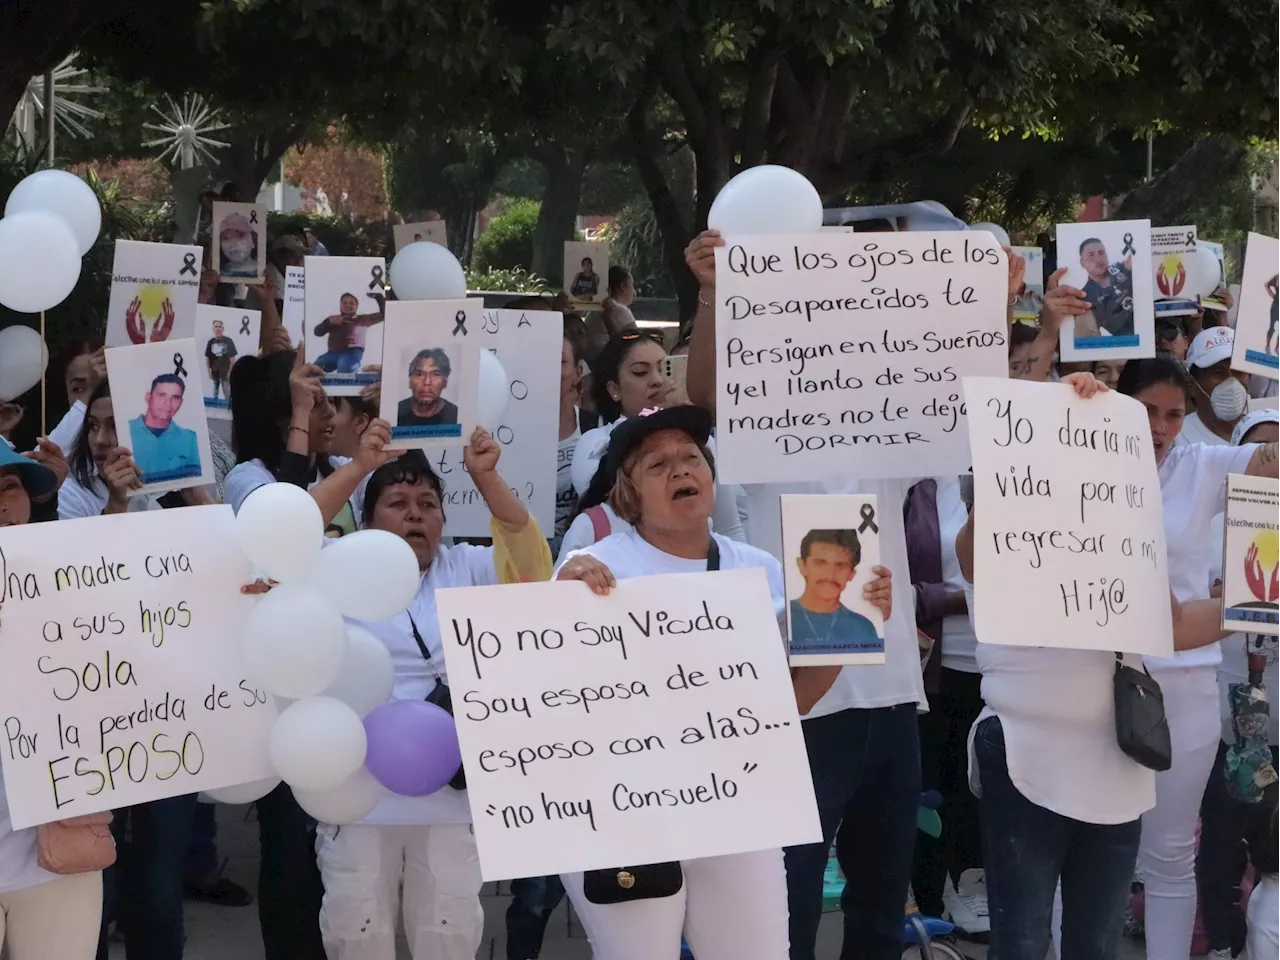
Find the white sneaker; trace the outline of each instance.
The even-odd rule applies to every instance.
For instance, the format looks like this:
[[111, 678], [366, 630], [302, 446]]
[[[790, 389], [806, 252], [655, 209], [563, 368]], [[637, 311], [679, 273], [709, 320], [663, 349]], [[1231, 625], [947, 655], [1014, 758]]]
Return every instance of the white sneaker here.
[[985, 887], [985, 874], [980, 868], [963, 871], [958, 887], [953, 886], [949, 877], [944, 888], [943, 899], [946, 917], [966, 934], [990, 933], [990, 925]]
[[1230, 949], [1216, 949], [1210, 951], [1207, 955], [1207, 960], [1233, 960], [1233, 955]]

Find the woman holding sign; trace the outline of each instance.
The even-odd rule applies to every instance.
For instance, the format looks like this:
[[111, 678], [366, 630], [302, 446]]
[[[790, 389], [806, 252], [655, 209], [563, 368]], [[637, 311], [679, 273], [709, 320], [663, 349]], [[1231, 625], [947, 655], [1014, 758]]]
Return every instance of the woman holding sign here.
[[[610, 436], [606, 457], [618, 477], [609, 498], [615, 513], [634, 527], [568, 556], [556, 578], [584, 580], [595, 593], [607, 594], [618, 578], [764, 566], [781, 630], [786, 631], [786, 602], [781, 564], [764, 551], [710, 532], [708, 523], [713, 508], [714, 473], [707, 449], [712, 416], [701, 407], [679, 406], [626, 420]], [[674, 960], [679, 956], [682, 929], [698, 960], [781, 960], [789, 951], [786, 877], [782, 851], [775, 849], [659, 865], [668, 875], [678, 868], [682, 878], [678, 891], [670, 895], [647, 889], [643, 877], [629, 889], [612, 890], [608, 899], [596, 895], [594, 881], [579, 872], [561, 878], [588, 932], [596, 960]], [[841, 666], [792, 669], [792, 676], [799, 713], [806, 713], [831, 686]], [[880, 608], [886, 620], [891, 614], [891, 579], [888, 569], [876, 567], [877, 577], [865, 586], [863, 596]]]
[[[483, 913], [479, 900], [481, 874], [465, 786], [448, 786], [427, 795], [392, 795], [357, 823], [340, 826], [319, 825], [317, 851], [325, 889], [320, 925], [329, 960], [394, 960], [396, 922], [402, 906], [408, 940], [414, 960], [472, 960], [483, 933]], [[362, 503], [362, 528], [388, 531], [400, 537], [415, 551], [422, 577], [417, 595], [405, 612], [381, 622], [352, 621], [378, 638], [388, 648], [395, 666], [394, 699], [424, 700], [447, 707], [450, 701], [434, 593], [440, 588], [547, 580], [551, 572], [551, 559], [544, 533], [496, 470], [501, 446], [482, 428], [477, 428], [464, 452], [464, 465], [492, 514], [493, 547], [441, 544], [445, 518], [443, 485], [421, 451], [411, 451], [379, 467], [368, 479]], [[363, 478], [354, 470], [337, 470], [312, 491], [321, 507], [350, 498]]]
[[[102, 874], [100, 870], [59, 875], [43, 869], [38, 852], [38, 829], [12, 830], [3, 781], [0, 773], [0, 947], [6, 947], [11, 960], [92, 960], [97, 949], [102, 905]], [[55, 520], [58, 476], [51, 469], [13, 451], [6, 443], [0, 443], [0, 527]]]

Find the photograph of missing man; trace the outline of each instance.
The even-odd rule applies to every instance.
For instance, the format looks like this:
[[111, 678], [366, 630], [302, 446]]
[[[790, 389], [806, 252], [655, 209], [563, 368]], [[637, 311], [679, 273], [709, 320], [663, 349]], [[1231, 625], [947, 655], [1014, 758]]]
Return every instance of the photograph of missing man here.
[[782, 498], [784, 565], [788, 607], [789, 637], [792, 663], [883, 663], [884, 650], [882, 620], [879, 610], [863, 598], [863, 586], [876, 576], [871, 570], [879, 561], [878, 528], [875, 521], [875, 497], [858, 496], [787, 496]]
[[1059, 224], [1057, 228], [1058, 266], [1067, 269], [1059, 284], [1080, 291], [1090, 311], [1075, 317], [1075, 323], [1063, 325], [1061, 343], [1064, 360], [1117, 358], [1122, 359], [1154, 355], [1154, 272], [1152, 268], [1150, 221], [1138, 220]]
[[564, 244], [564, 289], [575, 302], [601, 302], [608, 294], [606, 278], [609, 271], [609, 248], [607, 243], [579, 241], [571, 241]]
[[129, 421], [132, 456], [142, 474], [145, 484], [200, 476], [201, 470], [197, 433], [174, 422], [185, 401], [186, 381], [177, 374], [165, 373], [154, 377], [144, 397], [145, 411]]
[[381, 292], [368, 294], [377, 303], [377, 312], [359, 313], [359, 300], [354, 293], [346, 292], [339, 297], [337, 312], [322, 319], [314, 328], [314, 335], [327, 338], [325, 351], [314, 361], [324, 372], [346, 374], [358, 372], [361, 368], [366, 348], [367, 328], [383, 321], [385, 314], [385, 298]]
[[196, 343], [203, 369], [203, 402], [208, 416], [215, 419], [229, 419], [231, 403], [230, 380], [232, 368], [242, 357], [256, 354], [260, 344], [261, 315], [259, 311], [202, 304], [197, 308], [196, 327]]
[[396, 427], [425, 427], [440, 428], [438, 432], [415, 434], [422, 436], [459, 436], [461, 431], [457, 405], [445, 398], [443, 393], [448, 389], [452, 366], [447, 350], [437, 347], [420, 349], [410, 362], [408, 372], [408, 385], [409, 395], [397, 404]]
[[215, 202], [212, 206], [212, 223], [213, 259], [221, 280], [237, 283], [261, 283], [264, 276], [266, 263], [265, 233], [266, 206], [256, 204]]

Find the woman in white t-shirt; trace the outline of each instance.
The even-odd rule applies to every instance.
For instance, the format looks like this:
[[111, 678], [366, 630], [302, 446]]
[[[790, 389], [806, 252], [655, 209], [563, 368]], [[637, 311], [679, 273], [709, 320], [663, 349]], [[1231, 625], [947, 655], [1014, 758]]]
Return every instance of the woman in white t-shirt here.
[[[58, 876], [43, 869], [38, 864], [36, 828], [13, 830], [3, 779], [0, 772], [0, 948], [7, 948], [9, 960], [92, 960], [97, 950], [102, 906], [102, 872], [98, 871]], [[57, 477], [53, 470], [13, 451], [6, 443], [0, 443], [0, 527], [56, 520]], [[0, 643], [4, 635], [0, 624]]]
[[575, 341], [570, 339], [567, 333], [563, 338], [560, 368], [560, 399], [556, 478], [555, 523], [551, 544], [552, 556], [558, 553], [560, 541], [568, 529], [576, 510], [579, 494], [573, 487], [571, 470], [575, 451], [581, 436], [577, 399], [581, 381], [579, 370], [580, 359]]
[[[716, 554], [720, 570], [764, 566], [780, 628], [785, 630], [785, 598], [781, 564], [766, 552], [709, 532], [715, 478], [705, 450], [711, 427], [711, 414], [696, 406], [679, 406], [630, 419], [613, 433], [606, 455], [618, 478], [610, 496], [615, 513], [635, 526], [567, 557], [556, 578], [584, 580], [596, 593], [607, 593], [617, 579], [658, 574], [705, 571]], [[562, 880], [587, 931], [596, 960], [677, 960], [682, 930], [695, 956], [709, 960], [781, 960], [788, 955], [787, 890], [781, 849], [681, 861], [682, 887], [675, 895], [606, 904], [592, 903], [585, 898], [583, 873], [562, 875]], [[794, 668], [792, 675], [799, 712], [803, 714], [827, 691], [841, 667]], [[892, 581], [887, 570], [879, 566], [863, 594], [890, 617]]]
[[[319, 825], [316, 849], [325, 890], [319, 923], [329, 960], [394, 960], [396, 923], [402, 909], [411, 953], [415, 960], [473, 960], [483, 932], [480, 870], [466, 791], [448, 786], [426, 797], [390, 796], [359, 822], [345, 826]], [[380, 622], [354, 621], [387, 645], [395, 667], [394, 699], [422, 700], [447, 679], [434, 595], [440, 588], [547, 580], [552, 568], [546, 539], [536, 522], [495, 470], [501, 448], [486, 431], [478, 427], [464, 453], [464, 465], [492, 514], [493, 547], [440, 545], [445, 518], [442, 483], [420, 451], [412, 451], [383, 465], [368, 478], [362, 506], [362, 527], [393, 532], [413, 548], [422, 574], [419, 591], [405, 612]], [[340, 502], [354, 494], [355, 474], [338, 471], [312, 491], [324, 511], [326, 502]]]

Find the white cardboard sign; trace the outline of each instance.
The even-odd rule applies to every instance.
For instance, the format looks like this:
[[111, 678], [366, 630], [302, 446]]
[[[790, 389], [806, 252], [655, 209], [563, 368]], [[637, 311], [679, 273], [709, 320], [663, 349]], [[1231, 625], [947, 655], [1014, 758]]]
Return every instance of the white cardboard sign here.
[[1277, 587], [1280, 572], [1280, 536], [1277, 525], [1278, 509], [1280, 505], [1280, 480], [1231, 474], [1228, 478], [1224, 532], [1223, 589], [1223, 630], [1272, 635], [1280, 634]]
[[488, 880], [723, 855], [819, 841], [822, 835], [786, 658], [763, 569], [624, 579], [607, 598], [594, 596], [583, 583], [564, 582], [447, 589], [437, 592], [438, 612], [483, 877]]
[[960, 472], [969, 466], [962, 377], [1007, 375], [1007, 259], [990, 234], [959, 232], [876, 234], [825, 234], [739, 237], [717, 250], [717, 438], [719, 471], [725, 483], [765, 483], [815, 480], [835, 476], [866, 478], [915, 477]]
[[[503, 447], [497, 470], [520, 501], [528, 508], [548, 537], [554, 532], [559, 400], [559, 359], [563, 337], [563, 318], [559, 312], [500, 310], [484, 310], [479, 327], [479, 345], [494, 351], [508, 375], [510, 400], [502, 422], [492, 434]], [[461, 448], [429, 451], [428, 458], [445, 485], [446, 535], [456, 537], [491, 537], [490, 514], [465, 469]]]
[[231, 420], [230, 372], [234, 364], [244, 357], [257, 355], [260, 345], [261, 311], [201, 304], [197, 307], [196, 347], [202, 367], [201, 379], [206, 415], [209, 419]]
[[1280, 288], [1277, 265], [1280, 260], [1280, 240], [1251, 232], [1248, 238], [1237, 313], [1232, 368], [1271, 379], [1280, 379], [1280, 309], [1276, 293]]
[[285, 268], [285, 289], [283, 301], [282, 324], [289, 333], [291, 342], [296, 347], [301, 345], [305, 338], [304, 330], [305, 320], [305, 271], [303, 267], [294, 267], [290, 266]]
[[1161, 494], [1147, 414], [1140, 403], [1111, 391], [1082, 401], [1068, 385], [985, 379], [967, 379], [975, 497], [975, 626], [980, 643], [1117, 651], [1171, 657], [1172, 629]]
[[105, 342], [107, 348], [192, 338], [194, 330], [202, 264], [203, 248], [199, 246], [120, 240], [116, 240], [114, 253]]
[[1155, 316], [1160, 317], [1187, 316], [1196, 314], [1198, 305], [1192, 291], [1196, 283], [1193, 273], [1196, 259], [1197, 233], [1194, 225], [1150, 228], [1154, 306]]
[[267, 778], [274, 775], [266, 743], [277, 713], [273, 699], [247, 681], [239, 641], [254, 599], [239, 592], [252, 570], [237, 545], [231, 507], [220, 505], [111, 515], [0, 530], [0, 600], [4, 604], [0, 638], [0, 697], [5, 735], [0, 754], [14, 828]]

